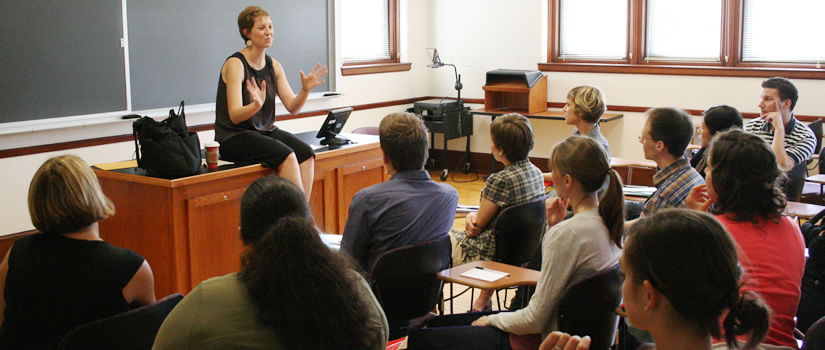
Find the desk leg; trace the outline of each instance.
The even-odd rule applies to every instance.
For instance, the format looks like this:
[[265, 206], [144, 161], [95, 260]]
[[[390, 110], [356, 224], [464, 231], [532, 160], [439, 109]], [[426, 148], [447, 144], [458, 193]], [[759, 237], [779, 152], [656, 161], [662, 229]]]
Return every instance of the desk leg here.
[[[496, 172], [496, 161], [491, 149], [491, 156], [490, 154], [491, 162], [491, 169], [490, 174], [492, 174]], [[493, 115], [491, 117], [491, 123], [497, 118], [495, 117], [497, 116]], [[488, 175], [484, 177], [484, 180], [486, 180], [489, 175]]]
[[448, 143], [446, 131], [445, 132], [443, 142], [443, 152], [444, 156], [443, 163], [443, 169], [440, 175], [441, 182], [442, 181], [446, 181], [448, 177], [449, 168], [448, 153]]

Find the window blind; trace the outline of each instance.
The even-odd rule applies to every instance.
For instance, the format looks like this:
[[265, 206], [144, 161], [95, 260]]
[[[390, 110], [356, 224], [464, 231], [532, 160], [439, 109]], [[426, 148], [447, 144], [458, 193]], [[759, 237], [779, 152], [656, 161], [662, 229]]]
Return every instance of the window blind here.
[[388, 0], [343, 0], [341, 4], [342, 38], [342, 58], [345, 63], [390, 59], [389, 16], [389, 5]]

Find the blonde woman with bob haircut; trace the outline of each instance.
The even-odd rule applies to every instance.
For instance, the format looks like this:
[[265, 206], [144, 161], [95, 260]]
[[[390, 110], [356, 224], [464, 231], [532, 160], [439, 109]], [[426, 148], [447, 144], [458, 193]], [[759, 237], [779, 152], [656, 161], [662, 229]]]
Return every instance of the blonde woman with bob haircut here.
[[113, 215], [115, 211], [112, 203], [103, 193], [95, 175], [87, 164], [77, 156], [64, 155], [50, 158], [38, 169], [30, 185], [28, 201], [30, 215], [35, 228], [41, 232], [18, 239], [9, 251], [0, 265], [0, 322], [0, 348], [56, 348], [65, 333], [83, 324], [127, 311], [133, 306], [147, 305], [155, 301], [152, 271], [143, 257], [132, 251], [116, 247], [102, 240], [99, 234], [98, 222]]
[[[573, 131], [572, 136], [586, 136], [591, 138], [598, 142], [605, 150], [609, 161], [611, 156], [610, 150], [608, 142], [601, 132], [598, 124], [602, 116], [606, 111], [606, 105], [604, 95], [600, 89], [596, 87], [588, 85], [582, 85], [574, 88], [569, 91], [566, 98], [567, 100], [563, 109], [565, 124], [574, 126], [575, 130]], [[545, 181], [552, 181], [551, 173], [543, 173]]]

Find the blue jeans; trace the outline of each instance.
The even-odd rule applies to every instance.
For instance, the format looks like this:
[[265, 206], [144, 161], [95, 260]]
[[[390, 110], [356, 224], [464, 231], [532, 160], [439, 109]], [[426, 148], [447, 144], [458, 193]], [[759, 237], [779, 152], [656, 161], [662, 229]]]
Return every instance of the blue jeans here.
[[408, 349], [477, 349], [510, 350], [509, 334], [494, 327], [483, 327], [471, 326], [471, 323], [482, 316], [499, 313], [495, 312], [483, 312], [447, 315], [434, 318], [428, 323], [427, 328], [411, 332], [408, 339]]

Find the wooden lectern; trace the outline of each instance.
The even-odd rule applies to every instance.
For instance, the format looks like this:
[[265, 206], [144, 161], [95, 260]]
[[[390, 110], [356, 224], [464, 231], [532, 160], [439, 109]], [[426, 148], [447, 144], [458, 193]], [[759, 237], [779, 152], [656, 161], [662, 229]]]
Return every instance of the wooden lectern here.
[[485, 111], [491, 111], [496, 110], [505, 113], [534, 114], [547, 111], [547, 79], [540, 71], [507, 70], [495, 70], [487, 73], [487, 83], [483, 88], [485, 92]]

